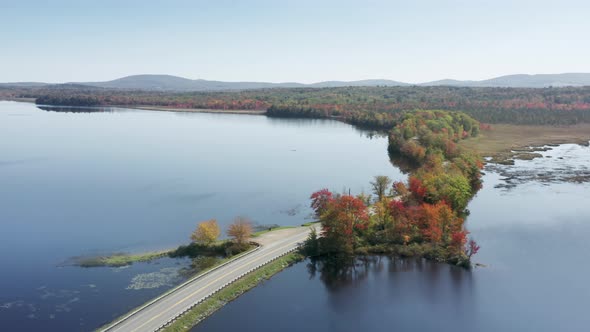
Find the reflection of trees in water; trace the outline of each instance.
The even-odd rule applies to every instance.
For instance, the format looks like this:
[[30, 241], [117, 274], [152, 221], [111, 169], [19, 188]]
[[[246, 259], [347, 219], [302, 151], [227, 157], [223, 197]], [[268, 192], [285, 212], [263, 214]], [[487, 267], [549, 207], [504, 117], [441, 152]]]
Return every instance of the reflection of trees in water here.
[[432, 303], [437, 302], [436, 298], [445, 297], [449, 297], [455, 301], [455, 304], [459, 305], [464, 301], [471, 302], [474, 295], [474, 284], [473, 271], [459, 267], [446, 264], [429, 261], [425, 259], [405, 259], [389, 257], [388, 262], [389, 279], [395, 284], [400, 285], [404, 285], [408, 283], [407, 274], [413, 272], [416, 276], [416, 282], [413, 286], [416, 292], [422, 293], [424, 297], [429, 298]]
[[318, 273], [321, 280], [330, 292], [336, 292], [340, 290], [364, 281], [371, 272], [378, 272], [383, 269], [382, 256], [361, 256], [357, 257], [337, 256], [330, 257], [312, 258], [306, 266], [310, 275], [310, 279], [315, 278]]
[[389, 153], [390, 162], [392, 165], [400, 169], [401, 172], [405, 174], [410, 173], [411, 171], [416, 169], [419, 165], [398, 153], [393, 153]]
[[92, 113], [107, 112], [111, 113], [114, 112], [114, 109], [110, 107], [78, 107], [56, 106], [38, 106], [39, 109], [50, 112], [69, 113]]
[[376, 139], [387, 138], [389, 134], [379, 131], [373, 130], [360, 128], [355, 126], [355, 130], [358, 132], [361, 137], [367, 138], [371, 140], [375, 138]]
[[[442, 298], [447, 298], [465, 311], [465, 305], [474, 302], [474, 284], [473, 271], [446, 264], [432, 262], [425, 259], [410, 259], [382, 256], [361, 256], [357, 257], [324, 257], [311, 259], [306, 266], [311, 279], [317, 276], [322, 281], [328, 292], [334, 296], [330, 302], [337, 307], [346, 307], [350, 299], [360, 301], [363, 296], [364, 291], [352, 291], [356, 288], [360, 290], [359, 286], [364, 283], [374, 282], [393, 298], [403, 297], [410, 293], [428, 300], [431, 303], [440, 303]], [[389, 282], [377, 281], [376, 276], [384, 272], [388, 274], [385, 279]]]

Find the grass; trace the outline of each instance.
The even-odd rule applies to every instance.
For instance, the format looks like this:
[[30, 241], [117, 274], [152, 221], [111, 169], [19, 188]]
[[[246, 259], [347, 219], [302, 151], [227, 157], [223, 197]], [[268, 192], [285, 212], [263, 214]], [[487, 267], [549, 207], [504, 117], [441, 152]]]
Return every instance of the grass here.
[[[478, 151], [483, 157], [492, 157], [492, 162], [509, 163], [515, 157], [519, 159], [534, 158], [525, 152], [530, 146], [541, 146], [545, 145], [570, 143], [577, 144], [587, 144], [590, 139], [590, 124], [581, 124], [570, 126], [538, 126], [520, 125], [494, 124], [491, 130], [481, 131], [480, 136], [461, 141], [460, 145], [470, 149]], [[530, 150], [531, 154], [536, 151]], [[515, 152], [512, 150], [520, 150]]]
[[[216, 256], [214, 255], [224, 256], [230, 254], [220, 262], [230, 259], [236, 255], [254, 248], [251, 244], [243, 248], [237, 248], [231, 241], [225, 240], [220, 240], [212, 244], [205, 245], [194, 243], [180, 246], [176, 249], [147, 252], [135, 254], [121, 253], [116, 253], [108, 255], [89, 257], [73, 257], [73, 265], [83, 267], [118, 267], [130, 265], [136, 262], [146, 262], [168, 256], [171, 257], [183, 257], [187, 256], [193, 258], [201, 256]], [[255, 236], [268, 232], [268, 230], [260, 232]], [[271, 230], [275, 230], [289, 227], [278, 227]]]
[[462, 253], [455, 253], [443, 247], [434, 245], [427, 243], [394, 244], [393, 244], [377, 244], [376, 245], [360, 247], [355, 249], [355, 254], [364, 256], [369, 255], [386, 255], [404, 258], [423, 258], [442, 263], [446, 263], [467, 268], [471, 268], [472, 265], [469, 257], [461, 252]]
[[168, 326], [163, 329], [163, 331], [170, 332], [188, 331], [194, 326], [229, 302], [235, 299], [239, 296], [291, 265], [302, 260], [303, 256], [297, 252], [293, 252], [281, 257], [236, 281], [194, 307], [178, 319]]
[[136, 262], [144, 262], [149, 261], [168, 256], [171, 250], [165, 250], [161, 251], [156, 251], [136, 254], [116, 253], [108, 256], [88, 257], [78, 258], [75, 264], [82, 267], [97, 267], [101, 266], [118, 267], [130, 265]]
[[295, 228], [294, 226], [281, 226], [279, 227], [275, 227], [267, 229], [262, 230], [257, 232], [252, 233], [252, 237], [257, 237], [263, 234], [273, 231], [284, 229]]
[[309, 227], [320, 223], [317, 221], [313, 221], [315, 222], [308, 222], [301, 225], [303, 227]]
[[252, 244], [248, 245], [247, 249], [241, 252], [222, 258], [217, 259], [213, 265], [200, 269], [195, 275], [203, 274], [235, 258], [239, 255], [245, 254], [248, 252], [252, 251], [258, 247], [255, 245], [250, 245]]

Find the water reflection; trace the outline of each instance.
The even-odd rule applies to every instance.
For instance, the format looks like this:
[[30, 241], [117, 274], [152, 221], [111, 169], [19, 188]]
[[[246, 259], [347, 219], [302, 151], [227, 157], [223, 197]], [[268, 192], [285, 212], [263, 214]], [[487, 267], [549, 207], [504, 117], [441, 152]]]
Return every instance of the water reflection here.
[[390, 162], [393, 166], [398, 168], [403, 174], [407, 174], [416, 169], [419, 165], [415, 162], [409, 159], [398, 153], [391, 153], [390, 151], [389, 156]]
[[36, 106], [41, 110], [49, 112], [70, 113], [103, 113], [105, 112], [110, 113], [115, 112], [115, 108], [109, 107], [90, 107], [68, 106]]
[[363, 256], [359, 257], [332, 257], [316, 258], [310, 259], [306, 266], [311, 280], [319, 274], [319, 277], [329, 291], [335, 293], [341, 290], [362, 282], [367, 278], [369, 272], [373, 270], [381, 270], [382, 268], [380, 256]]
[[386, 272], [390, 280], [395, 284], [403, 277], [403, 273], [411, 272], [418, 273], [425, 279], [424, 288], [424, 294], [433, 296], [437, 294], [442, 281], [449, 280], [459, 297], [463, 291], [468, 291], [473, 288], [473, 280], [472, 271], [462, 268], [433, 262], [423, 259], [403, 258], [386, 256], [372, 255], [370, 256], [344, 257], [329, 257], [313, 258], [308, 260], [306, 266], [310, 279], [319, 278], [330, 293], [337, 293], [365, 282], [370, 275], [379, 274]]

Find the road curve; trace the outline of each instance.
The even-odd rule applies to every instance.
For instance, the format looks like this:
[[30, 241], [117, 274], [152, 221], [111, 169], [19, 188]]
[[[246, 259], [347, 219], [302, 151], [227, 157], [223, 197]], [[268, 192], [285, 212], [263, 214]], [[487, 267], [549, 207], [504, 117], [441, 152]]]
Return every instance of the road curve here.
[[262, 244], [259, 249], [189, 282], [156, 300], [151, 304], [127, 316], [101, 331], [121, 331], [130, 332], [157, 331], [191, 307], [200, 302], [238, 278], [258, 267], [267, 263], [278, 257], [295, 249], [305, 240], [310, 231], [308, 227], [297, 227], [299, 228], [285, 229], [267, 233], [256, 239]]

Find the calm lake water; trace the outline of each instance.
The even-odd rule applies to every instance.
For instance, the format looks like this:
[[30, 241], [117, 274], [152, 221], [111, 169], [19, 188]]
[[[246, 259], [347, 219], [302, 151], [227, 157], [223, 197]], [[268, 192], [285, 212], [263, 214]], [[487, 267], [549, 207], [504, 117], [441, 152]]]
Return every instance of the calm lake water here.
[[[205, 332], [241, 330], [250, 331], [450, 331], [589, 331], [590, 286], [588, 282], [590, 274], [590, 185], [586, 183], [570, 183], [559, 180], [567, 175], [587, 175], [590, 169], [590, 148], [577, 145], [563, 145], [543, 153], [544, 157], [530, 161], [517, 161], [516, 166], [489, 168], [484, 178], [484, 188], [470, 204], [469, 230], [482, 247], [474, 261], [488, 266], [470, 271], [430, 262], [373, 257], [367, 262], [358, 261], [354, 270], [331, 270], [312, 265], [307, 261], [289, 268], [222, 309], [192, 330]], [[558, 177], [548, 178], [545, 174], [554, 174]]]
[[91, 112], [75, 112], [75, 108], [47, 112], [27, 103], [0, 102], [0, 331], [90, 331], [184, 280], [178, 271], [188, 264], [183, 260], [165, 259], [124, 268], [79, 268], [68, 265], [68, 259], [74, 256], [170, 248], [186, 242], [198, 221], [216, 217], [223, 228], [237, 215], [246, 215], [259, 224], [298, 225], [307, 221], [310, 212], [308, 198], [311, 192], [325, 187], [335, 190], [369, 191], [369, 182], [373, 175], [384, 174], [400, 180], [405, 177], [388, 161], [386, 138], [372, 138], [348, 125], [333, 121], [271, 119], [263, 116], [177, 113], [118, 109], [95, 109]]
[[[372, 138], [348, 125], [331, 121], [276, 120], [260, 116], [174, 113], [116, 109], [99, 109], [89, 113], [43, 111], [31, 104], [0, 102], [0, 331], [88, 331], [108, 321], [184, 280], [178, 271], [188, 264], [185, 260], [164, 259], [123, 268], [79, 268], [66, 265], [71, 256], [168, 248], [186, 242], [197, 221], [214, 217], [225, 227], [235, 215], [247, 215], [260, 224], [298, 225], [308, 220], [308, 194], [323, 187], [336, 190], [369, 191], [368, 183], [373, 175], [384, 174], [399, 180], [406, 178], [388, 161], [385, 138]], [[590, 287], [587, 280], [590, 273], [590, 184], [564, 181], [589, 174], [590, 148], [565, 144], [532, 161], [518, 161], [515, 166], [490, 168], [486, 171], [484, 187], [470, 204], [469, 229], [482, 248], [474, 260], [488, 266], [470, 271], [428, 262], [377, 257], [358, 262], [353, 270], [339, 271], [306, 262], [297, 264], [227, 305], [193, 330], [198, 331], [462, 331], [586, 331], [590, 325]]]

